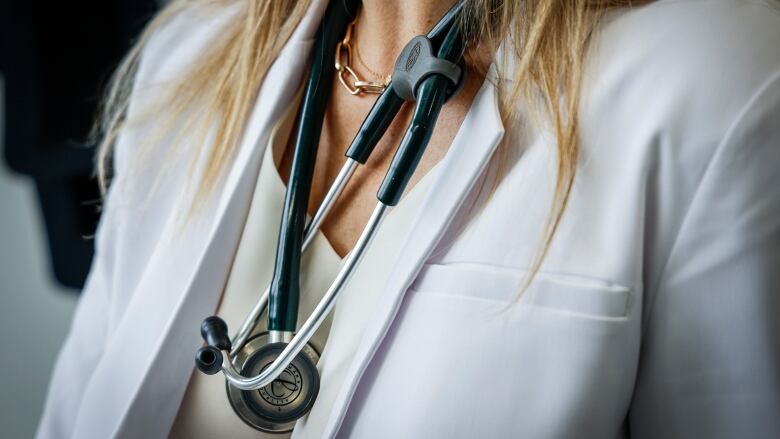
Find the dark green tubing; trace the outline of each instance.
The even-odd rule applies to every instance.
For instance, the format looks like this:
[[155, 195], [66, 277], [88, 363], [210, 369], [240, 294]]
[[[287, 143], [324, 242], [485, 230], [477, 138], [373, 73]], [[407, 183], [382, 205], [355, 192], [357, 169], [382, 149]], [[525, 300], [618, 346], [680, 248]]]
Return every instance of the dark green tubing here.
[[[447, 98], [447, 93], [453, 86], [447, 78], [438, 74], [433, 74], [422, 81], [417, 90], [415, 111], [399, 147], [394, 156], [389, 169], [378, 191], [377, 198], [385, 205], [394, 206], [398, 203], [428, 144], [432, 134], [442, 106]], [[462, 65], [464, 46], [460, 26], [454, 24], [449, 29], [437, 53], [437, 57]]]
[[296, 142], [288, 187], [286, 193], [274, 271], [269, 294], [268, 329], [276, 331], [296, 331], [300, 288], [299, 277], [304, 229], [318, 145], [324, 116], [329, 98], [335, 71], [333, 60], [336, 46], [357, 11], [359, 0], [332, 0], [327, 8], [324, 18], [317, 31], [316, 44], [312, 52], [309, 75], [305, 87], [304, 97], [301, 105], [299, 121], [296, 130]]

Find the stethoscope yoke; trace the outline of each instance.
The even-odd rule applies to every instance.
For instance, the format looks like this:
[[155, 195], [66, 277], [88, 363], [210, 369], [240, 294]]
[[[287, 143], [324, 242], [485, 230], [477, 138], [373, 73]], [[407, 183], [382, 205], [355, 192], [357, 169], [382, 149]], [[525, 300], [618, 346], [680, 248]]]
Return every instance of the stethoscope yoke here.
[[[409, 42], [397, 59], [391, 82], [378, 98], [346, 152], [347, 160], [310, 222], [305, 226], [306, 214], [320, 132], [335, 70], [329, 60], [342, 34], [357, 11], [359, 0], [330, 2], [318, 31], [296, 131], [296, 142], [283, 212], [272, 281], [231, 341], [225, 321], [216, 316], [207, 317], [201, 325], [201, 334], [206, 344], [196, 353], [196, 366], [205, 374], [224, 373], [230, 404], [241, 419], [258, 430], [277, 433], [291, 431], [297, 419], [305, 415], [315, 402], [321, 384], [317, 367], [319, 353], [308, 343], [335, 304], [371, 243], [388, 211], [398, 203], [428, 144], [442, 106], [459, 88], [463, 81], [462, 69], [464, 38], [457, 23], [463, 4], [459, 0], [426, 36], [417, 36]], [[359, 164], [364, 164], [406, 100], [416, 102], [413, 116], [377, 194], [378, 202], [366, 226], [333, 282], [308, 319], [298, 328], [299, 275], [301, 256]], [[252, 336], [262, 313], [268, 308], [268, 331]]]

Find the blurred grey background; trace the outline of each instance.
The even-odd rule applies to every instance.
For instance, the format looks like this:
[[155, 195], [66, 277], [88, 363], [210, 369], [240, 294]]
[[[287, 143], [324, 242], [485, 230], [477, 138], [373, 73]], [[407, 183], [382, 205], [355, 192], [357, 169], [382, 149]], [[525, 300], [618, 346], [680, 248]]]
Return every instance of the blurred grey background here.
[[158, 7], [157, 0], [78, 0], [74, 2], [45, 2], [38, 0], [0, 0], [0, 165], [0, 335], [0, 348], [6, 355], [0, 379], [0, 438], [21, 439], [34, 437], [54, 362], [68, 330], [80, 291], [91, 263], [93, 242], [91, 238], [99, 217], [99, 194], [93, 172], [94, 145], [86, 140], [107, 79], [142, 28]]
[[[3, 336], [2, 348], [11, 359], [4, 362], [3, 371], [0, 376], [0, 424], [3, 438], [27, 438], [33, 435], [39, 418], [51, 368], [70, 323], [77, 297], [56, 283], [50, 271], [48, 250], [43, 222], [37, 202], [36, 189], [32, 179], [11, 172], [4, 161], [0, 161], [0, 290], [0, 332]], [[10, 111], [5, 104], [5, 83], [0, 75], [0, 147], [3, 147], [5, 111]]]

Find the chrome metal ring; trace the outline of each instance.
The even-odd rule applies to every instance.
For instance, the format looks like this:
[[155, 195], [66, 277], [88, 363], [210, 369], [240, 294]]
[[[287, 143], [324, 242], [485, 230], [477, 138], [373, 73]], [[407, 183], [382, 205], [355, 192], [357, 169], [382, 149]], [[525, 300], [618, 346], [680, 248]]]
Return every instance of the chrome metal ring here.
[[[308, 343], [276, 380], [270, 384], [257, 390], [241, 390], [226, 383], [228, 398], [232, 407], [236, 413], [245, 423], [258, 430], [270, 433], [283, 433], [292, 431], [297, 420], [308, 412], [316, 399], [319, 389], [319, 376], [316, 366], [320, 354]], [[286, 345], [285, 343], [269, 343], [269, 333], [262, 333], [250, 339], [237, 354], [234, 360], [234, 365], [243, 375], [254, 376], [270, 365], [282, 351]]]

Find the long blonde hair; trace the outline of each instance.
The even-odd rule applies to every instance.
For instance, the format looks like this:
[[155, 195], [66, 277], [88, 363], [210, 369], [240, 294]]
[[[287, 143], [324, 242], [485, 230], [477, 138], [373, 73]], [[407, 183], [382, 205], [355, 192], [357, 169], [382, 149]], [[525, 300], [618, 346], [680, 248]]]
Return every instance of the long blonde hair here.
[[[310, 0], [174, 0], [152, 21], [121, 65], [109, 86], [96, 132], [101, 139], [97, 160], [98, 178], [105, 189], [112, 146], [123, 127], [134, 74], [143, 46], [157, 29], [182, 10], [194, 6], [227, 6], [237, 4], [241, 8], [218, 40], [172, 87], [164, 102], [170, 123], [160, 125], [171, 128], [173, 120], [187, 111], [187, 126], [212, 127], [216, 129], [199, 185], [199, 195], [210, 192], [235, 150], [244, 124], [253, 105], [252, 100], [270, 66], [309, 7]], [[487, 45], [495, 54], [499, 44], [503, 45], [505, 59], [496, 61], [498, 71], [502, 118], [507, 122], [514, 118], [518, 100], [524, 98], [550, 121], [557, 139], [558, 168], [553, 202], [539, 252], [530, 271], [537, 271], [563, 215], [575, 177], [579, 148], [578, 109], [580, 101], [580, 86], [587, 43], [599, 20], [610, 9], [651, 1], [639, 0], [466, 0], [462, 24], [474, 40]], [[196, 156], [205, 146], [199, 145]]]

